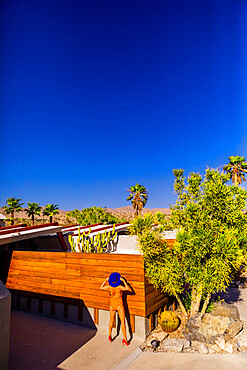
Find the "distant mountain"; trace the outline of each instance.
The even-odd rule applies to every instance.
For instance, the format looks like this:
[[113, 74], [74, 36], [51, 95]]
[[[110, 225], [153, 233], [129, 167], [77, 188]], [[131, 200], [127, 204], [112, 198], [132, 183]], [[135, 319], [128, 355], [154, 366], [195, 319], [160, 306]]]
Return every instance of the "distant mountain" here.
[[[106, 211], [113, 214], [115, 216], [120, 218], [124, 218], [125, 220], [129, 221], [134, 218], [134, 211], [132, 206], [125, 206], [127, 207], [109, 208], [105, 208]], [[53, 222], [59, 222], [59, 224], [63, 225], [67, 225], [68, 223], [66, 219], [66, 213], [69, 211], [59, 210], [59, 214], [55, 215], [53, 218]], [[154, 208], [152, 209], [148, 208], [144, 208], [142, 213], [151, 213], [153, 214], [157, 212], [160, 212], [164, 214], [168, 215], [172, 214], [169, 208]], [[23, 210], [15, 213], [15, 218], [20, 220], [17, 222], [23, 222], [23, 219], [28, 219], [26, 212]], [[35, 216], [35, 224], [48, 222], [48, 217], [43, 216], [41, 211], [41, 216]], [[4, 211], [4, 207], [0, 207], [0, 213], [6, 216], [6, 217], [10, 217]], [[44, 207], [42, 207], [43, 211]]]
[[[106, 209], [107, 211], [111, 213], [117, 217], [121, 217], [124, 218], [129, 221], [130, 220], [134, 218], [134, 210], [132, 206], [127, 206], [125, 207], [121, 207], [113, 209], [109, 208]], [[157, 212], [160, 212], [164, 214], [169, 215], [171, 214], [171, 212], [169, 208], [154, 208], [152, 209], [148, 208], [144, 208], [143, 210], [143, 214], [147, 213], [151, 213], [153, 214]]]

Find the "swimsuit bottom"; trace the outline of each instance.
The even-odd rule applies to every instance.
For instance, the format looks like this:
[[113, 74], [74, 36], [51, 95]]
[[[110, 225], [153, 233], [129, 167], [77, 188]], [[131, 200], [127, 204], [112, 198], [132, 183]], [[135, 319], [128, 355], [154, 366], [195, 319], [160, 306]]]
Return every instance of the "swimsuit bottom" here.
[[123, 302], [122, 297], [117, 298], [115, 297], [111, 297], [110, 304], [110, 310], [117, 311], [121, 308], [122, 305], [123, 307]]

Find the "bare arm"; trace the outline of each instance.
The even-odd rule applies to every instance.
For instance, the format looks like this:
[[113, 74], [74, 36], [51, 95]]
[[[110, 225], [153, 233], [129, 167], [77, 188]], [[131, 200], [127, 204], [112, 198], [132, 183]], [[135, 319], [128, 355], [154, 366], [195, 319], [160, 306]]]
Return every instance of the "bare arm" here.
[[108, 279], [107, 277], [102, 284], [100, 288], [102, 290], [109, 290], [110, 286], [108, 285], [104, 285], [107, 283]]
[[121, 278], [121, 280], [124, 284], [124, 287], [121, 286], [121, 290], [124, 291], [131, 291], [131, 289], [127, 284], [125, 280], [126, 279]]

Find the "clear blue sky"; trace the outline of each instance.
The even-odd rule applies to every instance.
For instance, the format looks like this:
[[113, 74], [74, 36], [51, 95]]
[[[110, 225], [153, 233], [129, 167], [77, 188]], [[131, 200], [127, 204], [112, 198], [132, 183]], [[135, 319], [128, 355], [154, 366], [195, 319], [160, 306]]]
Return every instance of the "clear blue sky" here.
[[149, 194], [148, 207], [167, 207], [174, 202], [172, 168], [184, 168], [187, 175], [190, 171], [203, 172], [207, 166], [214, 168], [227, 162], [230, 155], [247, 155], [247, 2], [243, 0], [153, 0], [39, 0], [3, 0], [1, 4], [1, 46], [0, 115], [1, 121], [0, 168], [1, 172], [0, 205], [4, 204], [7, 198], [12, 196], [20, 198], [25, 202], [58, 203], [61, 209], [68, 210], [90, 206], [115, 207], [128, 205], [126, 189], [137, 182], [147, 187]]

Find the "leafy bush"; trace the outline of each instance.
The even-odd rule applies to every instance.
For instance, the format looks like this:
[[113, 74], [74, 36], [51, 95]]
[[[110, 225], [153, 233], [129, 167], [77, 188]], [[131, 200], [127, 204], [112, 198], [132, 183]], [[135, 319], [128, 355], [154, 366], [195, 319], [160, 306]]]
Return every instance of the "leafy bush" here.
[[134, 220], [130, 229], [131, 233], [137, 235], [140, 247], [143, 252], [147, 275], [150, 281], [154, 286], [163, 290], [176, 297], [183, 311], [186, 315], [186, 310], [181, 299], [181, 295], [184, 290], [185, 285], [191, 293], [191, 301], [190, 314], [192, 315], [200, 311], [205, 312], [212, 294], [224, 290], [229, 285], [232, 275], [244, 260], [246, 253], [247, 217], [244, 212], [247, 198], [247, 191], [239, 187], [226, 185], [229, 177], [217, 171], [207, 169], [203, 180], [201, 175], [192, 173], [188, 176], [186, 185], [182, 170], [174, 170], [175, 180], [174, 187], [178, 197], [176, 204], [172, 207], [171, 226], [178, 231], [175, 244], [169, 248], [162, 232], [163, 225], [152, 226], [150, 220], [143, 228], [143, 222], [138, 219]]
[[71, 218], [71, 217], [75, 219], [79, 225], [87, 225], [99, 223], [102, 224], [111, 224], [124, 222], [125, 220], [121, 218], [119, 218], [106, 211], [100, 207], [89, 207], [91, 208], [86, 208], [80, 211], [78, 209], [71, 211], [66, 214], [67, 219]]

